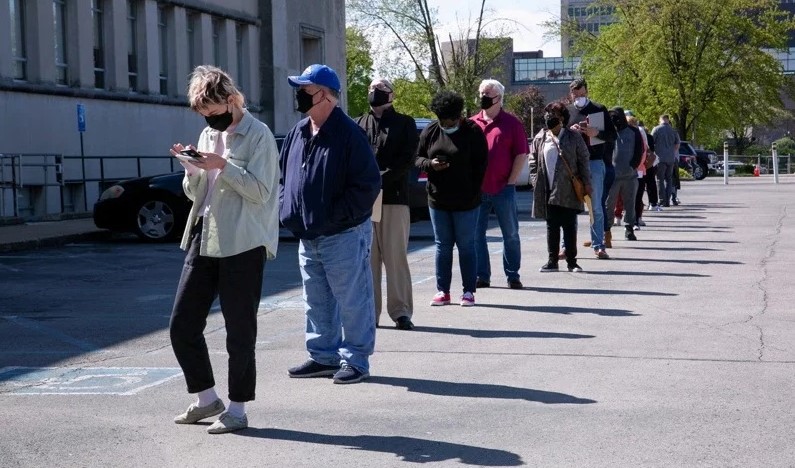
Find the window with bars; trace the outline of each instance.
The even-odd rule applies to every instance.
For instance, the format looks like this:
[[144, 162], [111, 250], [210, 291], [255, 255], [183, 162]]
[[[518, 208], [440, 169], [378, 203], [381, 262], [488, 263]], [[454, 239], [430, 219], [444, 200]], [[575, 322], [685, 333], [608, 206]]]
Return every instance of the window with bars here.
[[27, 80], [27, 51], [25, 35], [26, 31], [25, 18], [25, 2], [22, 0], [9, 0], [10, 15], [11, 21], [10, 23], [11, 53], [13, 61], [13, 77], [17, 80]]
[[66, 22], [66, 7], [65, 0], [53, 0], [54, 36], [54, 44], [56, 73], [55, 80], [58, 85], [68, 85], [67, 45]]
[[168, 95], [168, 11], [166, 7], [160, 6], [158, 9], [158, 38], [160, 54], [159, 75], [159, 90], [161, 95]]
[[105, 89], [105, 56], [104, 33], [104, 0], [91, 0], [91, 8], [93, 27], [93, 39], [94, 43], [93, 52], [94, 74], [94, 86], [98, 89]]
[[138, 91], [138, 70], [137, 41], [138, 37], [137, 30], [137, 0], [127, 0], [127, 21], [128, 25], [127, 38], [127, 51], [128, 73], [129, 87], [130, 91]]

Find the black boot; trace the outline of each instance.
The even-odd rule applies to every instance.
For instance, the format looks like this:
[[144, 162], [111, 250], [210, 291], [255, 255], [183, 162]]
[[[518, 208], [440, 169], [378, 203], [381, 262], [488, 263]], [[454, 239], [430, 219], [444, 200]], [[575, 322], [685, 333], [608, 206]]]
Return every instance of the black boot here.
[[625, 234], [625, 238], [628, 240], [632, 241], [636, 241], [637, 239], [633, 231], [633, 230], [632, 226], [626, 226]]

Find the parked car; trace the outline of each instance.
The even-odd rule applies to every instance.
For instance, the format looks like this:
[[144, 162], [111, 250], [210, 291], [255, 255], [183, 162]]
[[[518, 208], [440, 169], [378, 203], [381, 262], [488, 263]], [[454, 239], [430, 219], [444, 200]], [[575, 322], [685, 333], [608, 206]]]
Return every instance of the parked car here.
[[[121, 181], [112, 185], [103, 192], [93, 208], [93, 219], [97, 227], [117, 232], [130, 232], [135, 234], [141, 239], [148, 242], [163, 242], [177, 239], [182, 235], [192, 203], [186, 196], [182, 187], [183, 171], [150, 176]], [[277, 147], [280, 149], [284, 140], [284, 136], [276, 136]]]
[[679, 167], [684, 169], [691, 173], [695, 180], [702, 180], [708, 175], [711, 162], [708, 154], [703, 154], [707, 152], [700, 153], [687, 141], [681, 141], [679, 148]]

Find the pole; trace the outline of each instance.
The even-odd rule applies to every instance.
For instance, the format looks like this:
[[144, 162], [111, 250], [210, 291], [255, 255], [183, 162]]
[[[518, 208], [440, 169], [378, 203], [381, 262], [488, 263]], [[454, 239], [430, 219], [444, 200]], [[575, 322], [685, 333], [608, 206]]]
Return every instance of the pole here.
[[774, 183], [777, 184], [779, 183], [778, 156], [777, 153], [777, 144], [773, 141], [772, 148], [773, 171], [774, 179]]
[[724, 184], [724, 185], [728, 185], [728, 176], [729, 172], [728, 161], [728, 156], [729, 146], [727, 141], [725, 141], [724, 144], [723, 170]]
[[531, 132], [530, 138], [533, 139], [535, 135], [534, 132], [534, 107], [531, 106], [531, 119], [530, 123], [531, 127]]
[[88, 212], [87, 203], [87, 188], [86, 175], [85, 158], [84, 151], [83, 132], [79, 132], [80, 140], [81, 160], [83, 181], [84, 208], [84, 211]]

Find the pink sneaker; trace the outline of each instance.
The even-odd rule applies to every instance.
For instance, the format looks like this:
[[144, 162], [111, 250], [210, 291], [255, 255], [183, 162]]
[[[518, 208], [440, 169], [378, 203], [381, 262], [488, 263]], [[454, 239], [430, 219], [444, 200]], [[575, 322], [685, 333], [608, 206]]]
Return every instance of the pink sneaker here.
[[474, 294], [470, 292], [466, 292], [461, 296], [460, 305], [465, 307], [469, 306], [473, 306], [475, 305], [475, 301]]
[[440, 291], [435, 295], [430, 303], [431, 306], [435, 306], [450, 305], [450, 293], [445, 293]]

